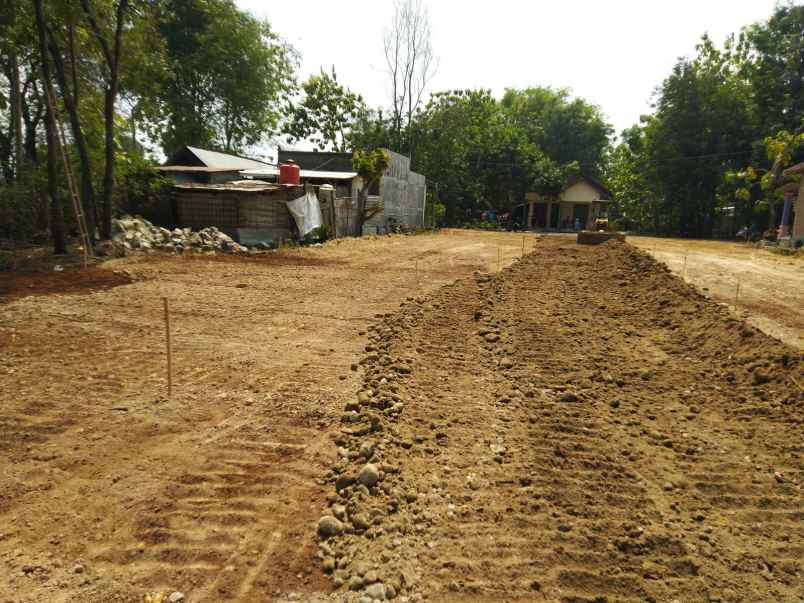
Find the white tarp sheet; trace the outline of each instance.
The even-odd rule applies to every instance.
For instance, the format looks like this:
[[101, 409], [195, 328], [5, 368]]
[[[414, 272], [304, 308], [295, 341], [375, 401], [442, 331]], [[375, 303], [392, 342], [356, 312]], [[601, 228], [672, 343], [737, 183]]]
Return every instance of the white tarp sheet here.
[[301, 237], [306, 236], [309, 232], [323, 225], [323, 220], [319, 202], [315, 192], [308, 192], [303, 196], [291, 201], [287, 201], [286, 204], [298, 227]]

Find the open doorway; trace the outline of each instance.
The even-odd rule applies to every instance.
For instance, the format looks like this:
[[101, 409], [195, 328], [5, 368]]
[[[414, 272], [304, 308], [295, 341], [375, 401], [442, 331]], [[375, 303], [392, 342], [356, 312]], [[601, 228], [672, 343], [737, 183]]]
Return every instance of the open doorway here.
[[586, 204], [575, 204], [573, 207], [573, 227], [580, 226], [580, 228], [586, 228], [588, 220], [589, 210], [589, 206]]

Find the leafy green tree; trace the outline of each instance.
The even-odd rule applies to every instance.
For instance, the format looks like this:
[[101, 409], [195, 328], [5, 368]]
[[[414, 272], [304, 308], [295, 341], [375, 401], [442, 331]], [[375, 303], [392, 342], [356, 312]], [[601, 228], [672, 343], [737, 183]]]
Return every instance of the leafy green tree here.
[[381, 109], [363, 108], [356, 116], [351, 126], [349, 138], [352, 149], [366, 149], [385, 148], [396, 150], [394, 143], [394, 136], [392, 119]]
[[353, 168], [362, 180], [362, 186], [358, 193], [356, 213], [356, 228], [357, 236], [361, 236], [365, 221], [370, 218], [372, 209], [367, 207], [369, 191], [377, 184], [390, 163], [390, 158], [387, 152], [381, 149], [376, 149], [371, 151], [356, 150], [353, 155]]
[[162, 106], [166, 119], [161, 142], [168, 155], [185, 144], [237, 152], [276, 131], [281, 112], [280, 100], [294, 89], [295, 52], [276, 35], [268, 24], [237, 8], [232, 0], [177, 0], [170, 3], [160, 26], [166, 45], [169, 67], [173, 75], [165, 87]]
[[73, 146], [78, 159], [76, 164], [80, 172], [80, 194], [86, 224], [91, 244], [95, 242], [97, 213], [90, 146], [86, 133], [88, 121], [92, 119], [91, 113], [82, 110], [84, 88], [88, 88], [88, 95], [95, 93], [95, 81], [86, 85], [84, 74], [79, 74], [78, 62], [80, 57], [92, 56], [96, 60], [95, 54], [90, 47], [88, 36], [80, 27], [80, 13], [76, 13], [70, 2], [55, 2], [49, 4], [49, 12], [46, 16], [48, 49], [53, 63], [55, 78], [61, 93], [62, 103], [69, 121], [73, 140]]
[[542, 149], [551, 159], [560, 164], [578, 163], [581, 170], [597, 177], [601, 172], [604, 154], [608, 146], [612, 130], [598, 107], [580, 98], [571, 99], [569, 90], [544, 87], [531, 87], [520, 90], [507, 89], [501, 103], [513, 123], [525, 136], [528, 141]]
[[737, 72], [728, 47], [720, 51], [705, 35], [693, 60], [681, 59], [659, 88], [655, 114], [647, 120], [645, 129], [647, 150], [655, 176], [655, 194], [658, 199], [654, 220], [661, 231], [697, 236], [710, 236], [713, 228], [718, 202], [717, 191], [723, 180], [724, 173], [742, 163], [752, 154], [757, 132], [752, 115], [749, 90], [746, 83]]
[[439, 200], [445, 205], [447, 221], [454, 223], [464, 221], [468, 212], [481, 209], [509, 209], [523, 198], [526, 191], [534, 191], [549, 195], [557, 195], [567, 174], [578, 167], [575, 163], [561, 166], [534, 144], [487, 90], [453, 90], [434, 94], [414, 122], [412, 134], [417, 140], [417, 154], [414, 165], [416, 170], [425, 174], [438, 190]]
[[774, 136], [765, 138], [764, 143], [767, 159], [770, 163], [770, 168], [766, 169], [761, 166], [756, 167], [749, 165], [746, 169], [729, 171], [725, 176], [728, 191], [733, 199], [748, 203], [752, 201], [761, 203], [761, 209], [768, 209], [770, 226], [775, 228], [777, 221], [776, 207], [782, 200], [782, 196], [779, 191], [784, 179], [783, 170], [791, 164], [796, 153], [800, 148], [804, 148], [804, 133], [791, 133], [783, 129]]
[[645, 130], [636, 125], [623, 131], [620, 143], [611, 149], [606, 166], [606, 182], [611, 190], [619, 212], [626, 228], [647, 229], [658, 230], [657, 217], [657, 200], [652, 189], [650, 165], [646, 152]]
[[784, 2], [777, 5], [772, 15], [767, 21], [754, 24], [744, 30], [742, 39], [747, 48], [745, 58], [741, 63], [743, 76], [750, 84], [761, 130], [770, 136], [781, 130], [796, 131], [804, 124], [804, 5], [791, 2]]
[[303, 96], [299, 102], [290, 103], [287, 110], [288, 114], [283, 130], [290, 143], [306, 139], [314, 144], [316, 150], [326, 150], [329, 146], [333, 151], [346, 152], [350, 145], [350, 136], [354, 123], [366, 110], [362, 97], [352, 92], [337, 81], [337, 76], [333, 65], [330, 75], [322, 69], [320, 73], [309, 77], [302, 85]]

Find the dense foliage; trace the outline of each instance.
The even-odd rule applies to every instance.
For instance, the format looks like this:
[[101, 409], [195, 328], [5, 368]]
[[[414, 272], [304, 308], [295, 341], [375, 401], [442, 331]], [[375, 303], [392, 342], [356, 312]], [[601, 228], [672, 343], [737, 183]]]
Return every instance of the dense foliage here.
[[658, 87], [652, 111], [612, 143], [612, 131], [599, 107], [564, 90], [541, 86], [507, 89], [500, 99], [483, 89], [450, 90], [432, 93], [427, 87], [437, 66], [427, 12], [419, 0], [396, 2], [394, 18], [382, 36], [390, 95], [388, 107], [367, 107], [361, 96], [338, 81], [334, 67], [311, 76], [299, 86], [295, 71], [300, 57], [268, 24], [226, 0], [6, 0], [0, 7], [0, 238], [31, 240], [49, 233], [55, 249], [63, 251], [76, 226], [60, 139], [74, 176], [80, 203], [93, 239], [108, 237], [113, 213], [128, 210], [152, 212], [166, 183], [153, 172], [154, 157], [168, 155], [185, 144], [241, 154], [281, 136], [292, 142], [304, 141], [320, 150], [356, 151], [361, 162], [377, 149], [389, 149], [410, 156], [413, 169], [427, 176], [431, 207], [438, 207], [442, 223], [467, 223], [483, 210], [509, 211], [524, 201], [526, 191], [554, 198], [571, 176], [582, 173], [604, 180], [614, 193], [622, 223], [630, 228], [696, 236], [723, 232], [724, 216], [733, 216], [730, 227], [777, 225], [785, 168], [804, 158], [804, 7], [791, 2], [779, 4], [767, 21], [754, 24], [719, 45], [704, 35], [694, 57], [681, 59]]
[[769, 20], [749, 26], [738, 37], [730, 36], [720, 48], [704, 35], [694, 58], [682, 58], [657, 90], [654, 113], [623, 133], [620, 143], [609, 155], [607, 177], [624, 217], [634, 228], [692, 236], [729, 235], [740, 226], [753, 226], [760, 229], [778, 224], [779, 185], [783, 184], [781, 174], [785, 167], [804, 158], [799, 141], [804, 125], [804, 6], [780, 3]]
[[[109, 237], [112, 213], [140, 207], [162, 185], [149, 168], [148, 147], [167, 156], [184, 144], [238, 153], [279, 133], [287, 97], [295, 90], [296, 53], [274, 33], [268, 24], [237, 8], [233, 0], [9, 0], [0, 6], [0, 238], [29, 239], [50, 230], [55, 243], [75, 229], [60, 141], [63, 129], [66, 154], [73, 172], [91, 237]], [[51, 121], [48, 97], [54, 109]]]
[[160, 15], [160, 30], [165, 40], [168, 68], [171, 74], [161, 92], [159, 106], [167, 123], [160, 140], [167, 154], [186, 144], [232, 152], [239, 152], [278, 130], [282, 101], [294, 88], [293, 71], [296, 59], [295, 52], [277, 37], [268, 24], [236, 8], [233, 2], [222, 0], [176, 0], [166, 4]]

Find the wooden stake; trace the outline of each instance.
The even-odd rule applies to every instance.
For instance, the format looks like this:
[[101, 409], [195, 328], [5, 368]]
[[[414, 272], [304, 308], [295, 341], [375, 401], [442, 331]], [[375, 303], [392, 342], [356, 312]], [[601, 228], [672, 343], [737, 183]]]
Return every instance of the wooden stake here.
[[685, 253], [683, 261], [683, 271], [682, 278], [685, 282], [686, 281], [687, 267], [687, 254]]
[[502, 256], [502, 252], [501, 247], [498, 247], [498, 272], [501, 272]]
[[523, 235], [522, 242], [522, 257], [524, 257], [525, 253], [525, 238]]
[[164, 308], [164, 316], [166, 332], [167, 367], [168, 398], [172, 397], [172, 361], [171, 338], [170, 329], [169, 310], [168, 297], [163, 298]]
[[740, 288], [741, 284], [739, 280], [738, 279], [736, 289], [735, 300], [734, 304], [736, 310], [738, 307]]

